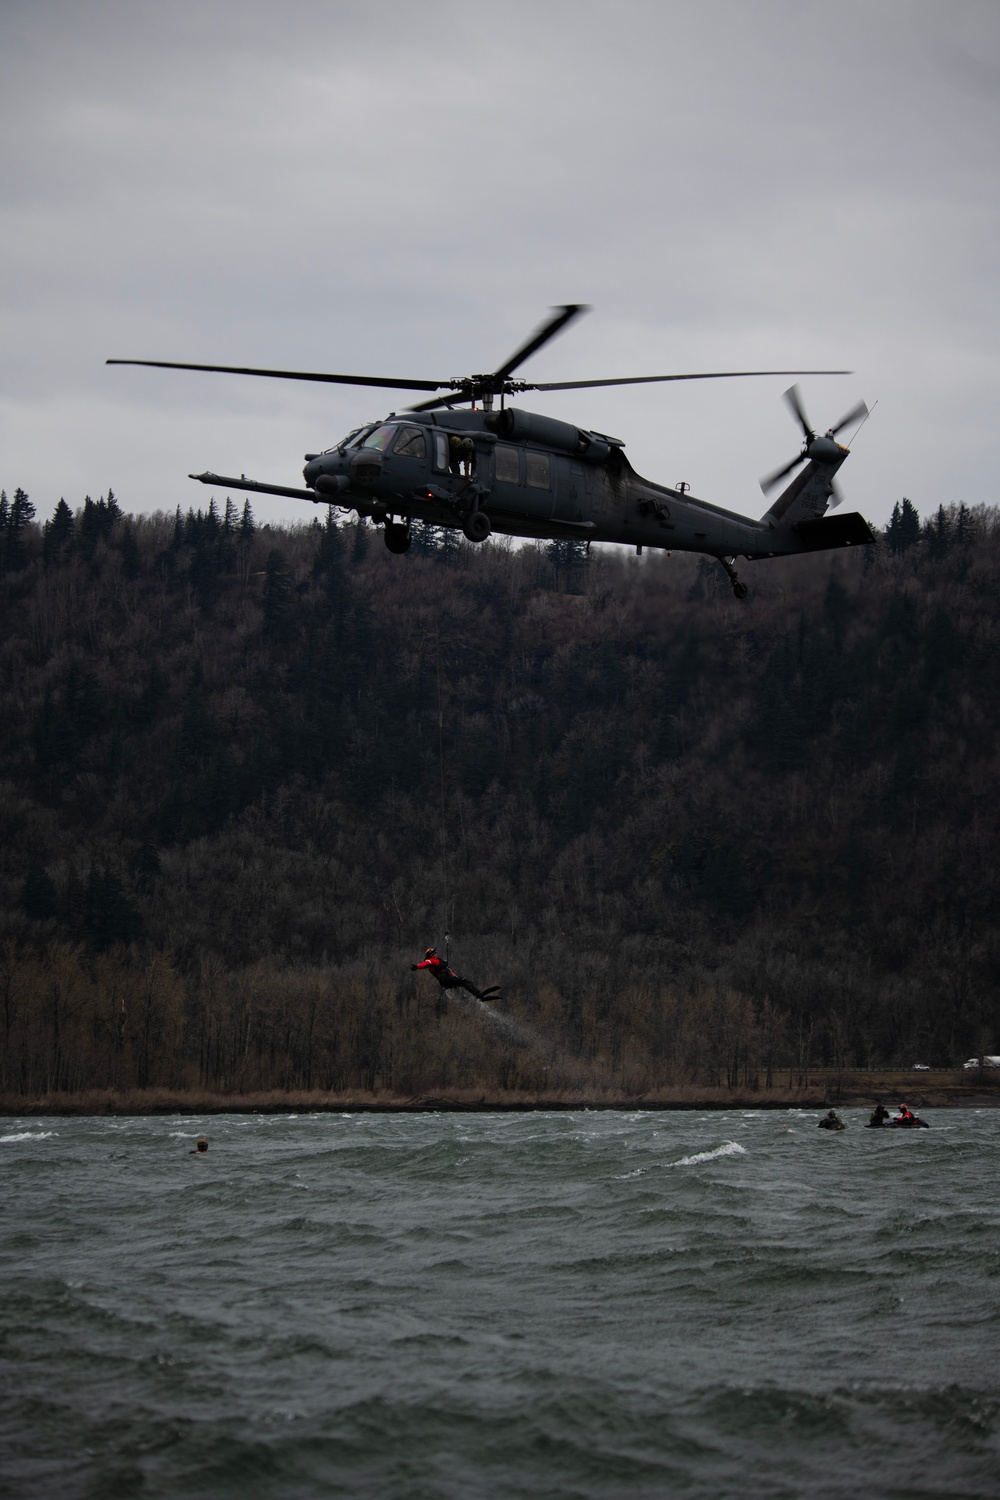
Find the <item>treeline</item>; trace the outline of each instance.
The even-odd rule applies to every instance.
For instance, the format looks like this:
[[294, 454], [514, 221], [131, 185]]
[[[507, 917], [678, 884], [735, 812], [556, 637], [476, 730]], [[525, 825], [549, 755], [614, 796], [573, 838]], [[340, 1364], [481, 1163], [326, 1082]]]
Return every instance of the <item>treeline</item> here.
[[[112, 494], [37, 522], [28, 496], [0, 499], [0, 1091], [100, 1088], [592, 1090], [644, 1093], [683, 1082], [763, 1088], [788, 1069], [951, 1063], [1000, 1048], [1000, 880], [995, 869], [1000, 523], [994, 510], [944, 506], [925, 521], [902, 500], [877, 548], [743, 566], [751, 598], [735, 602], [721, 567], [700, 558], [587, 553], [578, 545], [475, 547], [424, 526], [406, 557], [391, 556], [363, 522], [258, 528], [248, 504], [126, 516]], [[448, 930], [457, 968], [504, 990], [497, 1016], [442, 994], [408, 964]]]

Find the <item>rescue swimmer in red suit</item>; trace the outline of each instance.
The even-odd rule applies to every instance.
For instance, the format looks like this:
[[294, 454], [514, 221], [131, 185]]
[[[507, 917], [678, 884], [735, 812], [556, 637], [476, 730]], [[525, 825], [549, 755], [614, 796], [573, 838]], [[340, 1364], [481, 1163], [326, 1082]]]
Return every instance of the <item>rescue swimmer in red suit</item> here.
[[458, 976], [432, 946], [426, 950], [425, 958], [422, 962], [411, 965], [411, 970], [428, 969], [443, 989], [462, 988], [481, 1001], [488, 1002], [495, 1000], [500, 986], [494, 985], [480, 991], [469, 979]]

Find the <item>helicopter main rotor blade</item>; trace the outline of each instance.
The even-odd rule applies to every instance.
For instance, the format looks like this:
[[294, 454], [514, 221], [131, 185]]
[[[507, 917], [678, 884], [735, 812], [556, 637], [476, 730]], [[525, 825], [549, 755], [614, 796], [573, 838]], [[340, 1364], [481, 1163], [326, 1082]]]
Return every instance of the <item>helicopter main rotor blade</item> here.
[[854, 407], [833, 427], [829, 430], [828, 435], [834, 437], [844, 428], [850, 425], [857, 420], [868, 416], [869, 410], [866, 403], [862, 400]]
[[452, 388], [449, 382], [387, 378], [310, 372], [299, 372], [282, 370], [145, 360], [107, 359], [106, 365], [131, 365], [160, 368], [227, 373], [252, 376], [397, 389], [428, 391], [448, 390]]
[[631, 384], [681, 381], [724, 378], [802, 375], [836, 375], [853, 373], [845, 370], [815, 370], [803, 371], [760, 370], [754, 371], [734, 371], [690, 373], [594, 380], [529, 384], [522, 386], [526, 390], [551, 391], [613, 386]]
[[540, 327], [530, 339], [493, 373], [493, 379], [500, 381], [505, 379], [529, 357], [562, 330], [569, 322], [582, 313], [589, 311], [589, 306], [582, 304], [567, 304], [553, 310], [557, 315]]

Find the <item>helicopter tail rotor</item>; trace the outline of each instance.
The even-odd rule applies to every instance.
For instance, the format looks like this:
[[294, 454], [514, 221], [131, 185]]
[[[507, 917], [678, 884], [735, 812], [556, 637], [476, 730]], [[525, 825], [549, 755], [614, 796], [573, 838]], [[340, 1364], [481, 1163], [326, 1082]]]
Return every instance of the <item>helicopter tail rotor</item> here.
[[[817, 443], [834, 442], [838, 433], [855, 422], [866, 417], [869, 409], [864, 401], [860, 401], [819, 439], [808, 421], [798, 385], [794, 385], [784, 392], [784, 398], [796, 420], [802, 428], [804, 439], [803, 446], [799, 454], [786, 464], [759, 480], [762, 489], [766, 496], [788, 475], [801, 465], [813, 459], [829, 458], [830, 453], [817, 451], [814, 447]], [[832, 505], [837, 506], [843, 498], [831, 482]]]

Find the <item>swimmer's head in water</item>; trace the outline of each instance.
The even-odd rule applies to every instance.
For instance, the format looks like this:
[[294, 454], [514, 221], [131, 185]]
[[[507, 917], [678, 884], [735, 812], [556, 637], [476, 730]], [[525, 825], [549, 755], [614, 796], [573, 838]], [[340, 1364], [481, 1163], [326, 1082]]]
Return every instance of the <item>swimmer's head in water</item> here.
[[208, 1148], [208, 1140], [206, 1136], [203, 1136], [198, 1139], [196, 1143], [196, 1150], [201, 1153], [207, 1152]]

